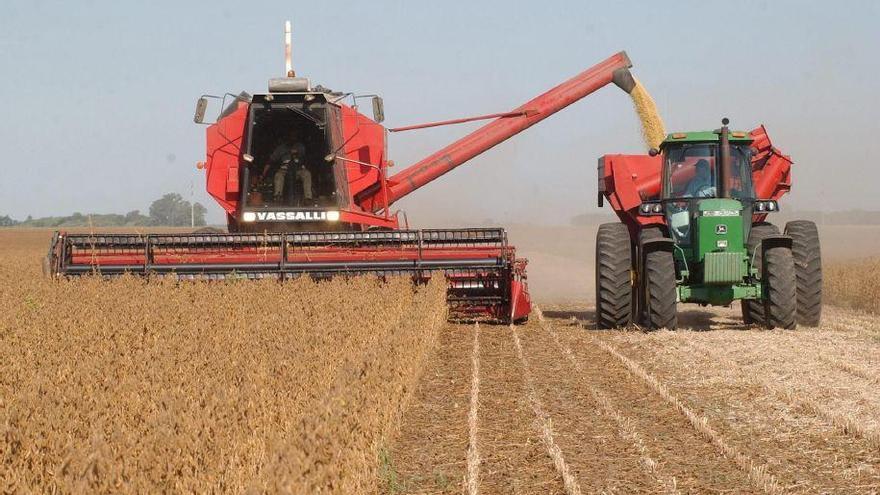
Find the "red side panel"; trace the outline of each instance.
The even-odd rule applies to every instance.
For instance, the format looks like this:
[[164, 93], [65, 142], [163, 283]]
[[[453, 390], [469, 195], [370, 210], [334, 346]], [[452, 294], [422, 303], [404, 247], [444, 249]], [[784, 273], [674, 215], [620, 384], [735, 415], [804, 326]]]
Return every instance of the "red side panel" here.
[[249, 105], [242, 102], [237, 102], [237, 108], [231, 113], [223, 117], [207, 128], [207, 150], [206, 171], [207, 191], [230, 215], [235, 213], [240, 195], [239, 172], [240, 157]]
[[605, 196], [622, 222], [628, 225], [633, 232], [641, 226], [652, 224], [664, 224], [663, 216], [640, 216], [637, 211], [643, 200], [658, 199], [660, 191], [660, 173], [662, 160], [659, 155], [654, 157], [647, 155], [606, 155], [600, 159], [599, 170], [599, 192]]
[[345, 143], [341, 152], [348, 160], [369, 164], [373, 166], [364, 165], [350, 161], [346, 161], [346, 169], [348, 180], [349, 193], [353, 198], [359, 193], [379, 182], [379, 167], [383, 164], [385, 148], [385, 131], [384, 127], [348, 106], [342, 105], [341, 110], [343, 122], [343, 142]]
[[756, 197], [760, 199], [779, 199], [791, 189], [791, 166], [793, 162], [789, 156], [783, 154], [773, 146], [763, 125], [749, 133], [753, 139], [753, 147], [756, 152], [752, 162], [753, 174], [752, 176]]

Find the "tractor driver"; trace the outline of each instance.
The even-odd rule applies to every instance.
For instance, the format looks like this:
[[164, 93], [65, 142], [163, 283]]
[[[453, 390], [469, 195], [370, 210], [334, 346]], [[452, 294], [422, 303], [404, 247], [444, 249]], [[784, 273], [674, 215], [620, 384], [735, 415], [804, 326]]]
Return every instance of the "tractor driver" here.
[[704, 159], [699, 159], [695, 165], [696, 171], [695, 175], [691, 180], [685, 190], [685, 197], [714, 197], [716, 193], [716, 189], [710, 169], [708, 161]]

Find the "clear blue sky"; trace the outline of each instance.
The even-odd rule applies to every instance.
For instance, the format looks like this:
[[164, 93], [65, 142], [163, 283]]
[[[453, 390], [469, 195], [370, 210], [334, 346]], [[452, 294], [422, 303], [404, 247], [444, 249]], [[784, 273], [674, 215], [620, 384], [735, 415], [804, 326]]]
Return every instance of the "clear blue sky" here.
[[[388, 126], [507, 110], [619, 50], [628, 50], [636, 74], [654, 95], [670, 130], [709, 129], [727, 115], [742, 130], [765, 122], [775, 143], [796, 160], [794, 192], [784, 204], [807, 209], [880, 208], [878, 146], [879, 7], [877, 2], [709, 1], [648, 2], [374, 1], [361, 3], [224, 1], [196, 2], [25, 1], [5, 0], [0, 8], [0, 86], [5, 101], [0, 127], [0, 213], [15, 216], [146, 210], [151, 200], [170, 190], [187, 195], [194, 180], [197, 199], [207, 205], [215, 222], [221, 212], [204, 192], [203, 177], [194, 164], [204, 158], [204, 128], [191, 123], [194, 103], [199, 94], [265, 90], [266, 80], [283, 72], [282, 21], [292, 19], [294, 27], [294, 64], [299, 73], [334, 89], [384, 95]], [[418, 223], [473, 220], [566, 222], [571, 215], [596, 211], [596, 158], [605, 153], [642, 151], [638, 125], [627, 96], [610, 86], [437, 181], [400, 203]], [[410, 163], [472, 128], [463, 126], [393, 135], [389, 154], [400, 166]]]

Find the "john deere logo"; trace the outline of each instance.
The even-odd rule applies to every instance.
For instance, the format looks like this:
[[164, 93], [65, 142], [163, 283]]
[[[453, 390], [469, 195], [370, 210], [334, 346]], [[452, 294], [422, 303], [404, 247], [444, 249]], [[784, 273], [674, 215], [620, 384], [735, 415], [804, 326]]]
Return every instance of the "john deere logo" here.
[[726, 234], [727, 232], [727, 226], [724, 224], [717, 224], [715, 228], [715, 233], [720, 235], [721, 234]]

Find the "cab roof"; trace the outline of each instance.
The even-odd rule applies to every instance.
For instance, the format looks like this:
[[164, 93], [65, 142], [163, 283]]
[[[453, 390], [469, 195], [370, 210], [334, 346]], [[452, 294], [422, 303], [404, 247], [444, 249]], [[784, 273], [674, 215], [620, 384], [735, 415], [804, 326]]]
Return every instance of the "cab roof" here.
[[[697, 131], [693, 132], [677, 132], [669, 134], [661, 144], [661, 149], [669, 144], [682, 143], [718, 142], [720, 135], [713, 131]], [[729, 134], [730, 143], [750, 144], [753, 140], [747, 131], [735, 131], [731, 130]]]

